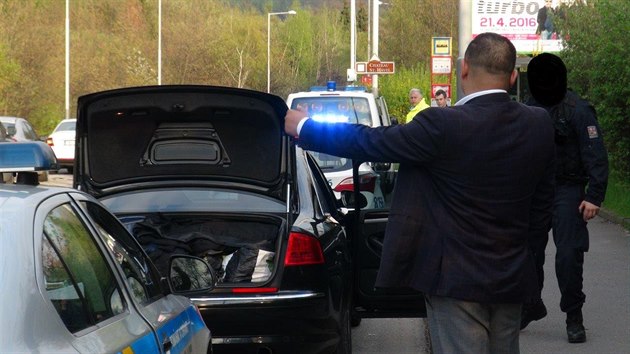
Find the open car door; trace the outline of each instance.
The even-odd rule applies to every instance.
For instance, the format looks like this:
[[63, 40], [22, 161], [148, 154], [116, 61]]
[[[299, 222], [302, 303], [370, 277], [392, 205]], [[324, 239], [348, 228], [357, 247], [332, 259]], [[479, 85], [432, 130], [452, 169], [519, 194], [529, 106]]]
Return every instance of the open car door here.
[[[349, 211], [349, 217], [355, 221], [351, 223], [351, 244], [353, 256], [354, 277], [353, 292], [354, 312], [352, 318], [354, 326], [358, 324], [361, 318], [387, 318], [410, 317], [426, 317], [426, 310], [423, 293], [410, 289], [399, 289], [375, 288], [375, 282], [380, 264], [386, 225], [388, 220], [391, 197], [391, 192], [385, 195], [385, 207], [377, 209], [361, 209], [366, 203], [355, 203], [355, 208]], [[358, 169], [359, 163], [353, 162], [353, 173], [355, 190], [353, 198], [356, 202], [361, 200], [361, 195], [359, 190]]]

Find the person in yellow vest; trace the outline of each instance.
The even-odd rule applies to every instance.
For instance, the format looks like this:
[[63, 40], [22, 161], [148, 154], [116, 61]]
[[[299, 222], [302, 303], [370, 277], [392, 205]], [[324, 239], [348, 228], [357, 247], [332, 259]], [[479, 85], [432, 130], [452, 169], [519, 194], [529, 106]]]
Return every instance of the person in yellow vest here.
[[405, 122], [409, 122], [421, 111], [429, 107], [429, 106], [424, 100], [421, 90], [416, 88], [412, 88], [409, 93], [409, 99], [411, 106], [410, 112], [406, 116]]

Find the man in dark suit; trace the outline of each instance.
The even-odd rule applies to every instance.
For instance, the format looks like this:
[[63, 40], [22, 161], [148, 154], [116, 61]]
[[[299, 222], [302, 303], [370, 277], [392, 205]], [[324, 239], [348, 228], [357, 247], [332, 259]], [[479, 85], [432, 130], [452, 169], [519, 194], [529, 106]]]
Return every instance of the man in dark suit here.
[[514, 46], [508, 39], [492, 32], [478, 35], [469, 45], [462, 63], [460, 83], [466, 96], [450, 109], [427, 108], [405, 125], [373, 128], [348, 124], [329, 124], [308, 119], [304, 112], [289, 110], [285, 119], [285, 131], [290, 135], [299, 137], [299, 144], [307, 149], [364, 161], [396, 162], [400, 165], [385, 236], [382, 258], [376, 285], [380, 287], [410, 287], [425, 293], [432, 346], [435, 353], [518, 353], [521, 303], [537, 295], [537, 281], [533, 258], [528, 249], [529, 237], [550, 229], [554, 166], [554, 130], [546, 111], [512, 101], [507, 92], [516, 79]]

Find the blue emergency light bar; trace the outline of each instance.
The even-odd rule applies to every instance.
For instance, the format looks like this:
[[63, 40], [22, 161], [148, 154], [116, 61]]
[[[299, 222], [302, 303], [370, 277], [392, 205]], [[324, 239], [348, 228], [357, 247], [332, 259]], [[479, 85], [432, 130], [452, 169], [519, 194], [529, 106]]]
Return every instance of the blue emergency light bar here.
[[311, 86], [310, 89], [311, 92], [326, 91], [350, 91], [367, 92], [367, 88], [364, 86], [360, 86], [354, 85], [342, 87], [338, 90], [335, 81], [328, 81], [326, 86]]
[[364, 86], [346, 86], [344, 90], [347, 91], [354, 91], [367, 92], [367, 88]]
[[18, 172], [37, 171], [58, 170], [58, 165], [57, 160], [51, 148], [43, 142], [4, 142], [0, 144], [0, 172]]

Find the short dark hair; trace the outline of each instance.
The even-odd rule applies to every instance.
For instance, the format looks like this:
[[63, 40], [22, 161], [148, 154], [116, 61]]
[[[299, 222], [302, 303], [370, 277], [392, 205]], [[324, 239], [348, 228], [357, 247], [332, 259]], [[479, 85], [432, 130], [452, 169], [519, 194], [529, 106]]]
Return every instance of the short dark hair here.
[[440, 95], [443, 95], [446, 99], [447, 95], [446, 92], [442, 89], [438, 89], [435, 93], [435, 95], [436, 97]]
[[488, 32], [477, 35], [470, 43], [465, 52], [465, 59], [470, 66], [481, 68], [491, 74], [511, 74], [515, 68], [516, 58], [516, 51], [514, 46], [508, 38], [495, 33]]

